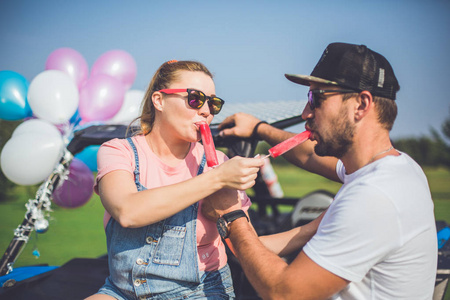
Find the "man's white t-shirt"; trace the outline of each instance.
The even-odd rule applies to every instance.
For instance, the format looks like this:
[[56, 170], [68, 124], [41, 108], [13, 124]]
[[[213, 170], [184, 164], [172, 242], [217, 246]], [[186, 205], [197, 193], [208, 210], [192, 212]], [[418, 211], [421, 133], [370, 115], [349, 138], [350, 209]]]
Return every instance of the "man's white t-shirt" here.
[[343, 184], [321, 222], [316, 234], [303, 249], [307, 256], [323, 268], [351, 282], [346, 288], [336, 295], [333, 299], [431, 299], [433, 294], [437, 265], [437, 237], [433, 205], [427, 180], [420, 166], [404, 152], [399, 156], [388, 156], [369, 164], [349, 175], [345, 174], [345, 168], [340, 160], [337, 166], [337, 173]]

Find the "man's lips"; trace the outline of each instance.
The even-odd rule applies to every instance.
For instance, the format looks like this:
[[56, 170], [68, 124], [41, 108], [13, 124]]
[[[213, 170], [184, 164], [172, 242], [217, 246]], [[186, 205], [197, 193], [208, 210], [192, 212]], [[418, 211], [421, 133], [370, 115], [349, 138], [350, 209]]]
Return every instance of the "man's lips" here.
[[305, 126], [305, 129], [311, 132], [310, 135], [309, 139], [312, 141], [313, 141], [317, 140], [315, 138], [315, 132], [307, 123]]

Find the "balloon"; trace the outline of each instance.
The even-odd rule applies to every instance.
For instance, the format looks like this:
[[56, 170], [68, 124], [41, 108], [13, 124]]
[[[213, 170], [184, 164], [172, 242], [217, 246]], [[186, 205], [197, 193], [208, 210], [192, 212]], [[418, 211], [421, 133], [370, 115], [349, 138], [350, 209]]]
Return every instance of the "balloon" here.
[[59, 48], [52, 52], [47, 59], [45, 66], [45, 70], [59, 70], [64, 72], [69, 75], [76, 84], [79, 90], [81, 87], [87, 79], [89, 71], [89, 68], [87, 63], [83, 56], [77, 51], [73, 49], [69, 48]]
[[143, 99], [145, 95], [145, 92], [141, 90], [128, 90], [125, 95], [123, 104], [119, 111], [110, 121], [116, 123], [129, 123], [140, 115], [140, 106]]
[[33, 133], [23, 133], [16, 136], [7, 141], [1, 153], [1, 167], [4, 174], [8, 179], [17, 184], [24, 185], [34, 185], [48, 178], [59, 161], [62, 155], [63, 145], [62, 137], [49, 136]]
[[100, 74], [106, 74], [119, 80], [124, 85], [125, 89], [129, 89], [132, 85], [136, 77], [137, 69], [136, 63], [134, 59], [128, 52], [121, 50], [110, 50], [99, 57], [94, 63], [91, 70], [91, 77]]
[[100, 147], [100, 145], [90, 145], [82, 150], [81, 152], [75, 155], [75, 158], [79, 159], [85, 163], [89, 168], [92, 172], [97, 171], [97, 154]]
[[20, 124], [13, 132], [11, 138], [15, 137], [22, 134], [38, 134], [55, 137], [56, 138], [61, 138], [61, 134], [59, 130], [51, 123], [45, 120], [39, 119], [30, 119]]
[[61, 207], [70, 208], [75, 208], [83, 205], [89, 201], [93, 193], [94, 177], [92, 171], [81, 160], [74, 158], [70, 164], [68, 178], [63, 182], [57, 186], [53, 192], [53, 202]]
[[86, 83], [82, 88], [80, 92], [80, 98], [78, 110], [81, 117], [85, 122], [94, 121], [103, 121], [112, 118], [120, 109], [123, 103], [126, 90], [121, 82], [108, 75], [101, 74], [90, 77]]
[[27, 100], [28, 84], [27, 80], [21, 75], [15, 72], [11, 71], [0, 71], [0, 119], [9, 120], [19, 120], [32, 115], [32, 112]]
[[28, 100], [33, 113], [38, 117], [56, 124], [67, 122], [73, 115], [76, 111], [79, 101], [79, 94], [75, 83], [67, 74], [62, 71], [56, 70], [46, 70], [36, 76], [32, 81], [29, 87], [28, 94]]

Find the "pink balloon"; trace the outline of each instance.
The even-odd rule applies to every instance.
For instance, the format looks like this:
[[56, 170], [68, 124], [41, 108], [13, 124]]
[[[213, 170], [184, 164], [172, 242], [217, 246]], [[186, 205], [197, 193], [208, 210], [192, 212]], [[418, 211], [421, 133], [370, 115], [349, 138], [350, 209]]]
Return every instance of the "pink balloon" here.
[[102, 74], [106, 74], [118, 79], [118, 80], [122, 82], [125, 88], [128, 89], [132, 86], [136, 77], [137, 69], [136, 63], [134, 59], [128, 52], [121, 50], [110, 50], [99, 57], [94, 63], [91, 70], [91, 76]]
[[48, 57], [45, 66], [45, 70], [59, 70], [64, 72], [70, 76], [75, 82], [79, 90], [83, 84], [86, 80], [88, 76], [89, 70], [88, 64], [82, 55], [77, 51], [73, 49], [69, 48], [59, 48], [51, 53]]
[[87, 165], [80, 160], [81, 159], [74, 158], [70, 165], [68, 178], [61, 184], [57, 186], [53, 192], [53, 202], [61, 207], [68, 208], [74, 208], [82, 206], [89, 201], [93, 193], [94, 177], [92, 172]]
[[78, 110], [81, 117], [84, 122], [95, 121], [102, 121], [110, 119], [119, 111], [123, 103], [126, 90], [120, 81], [108, 75], [99, 74], [89, 78], [86, 83], [80, 90], [80, 97]]

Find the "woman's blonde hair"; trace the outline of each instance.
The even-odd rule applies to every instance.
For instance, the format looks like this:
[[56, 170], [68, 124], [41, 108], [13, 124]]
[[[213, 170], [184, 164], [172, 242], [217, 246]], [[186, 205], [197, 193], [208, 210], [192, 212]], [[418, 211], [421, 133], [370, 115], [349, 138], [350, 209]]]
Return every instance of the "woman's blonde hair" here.
[[140, 130], [137, 134], [146, 134], [150, 133], [153, 127], [155, 119], [155, 108], [152, 101], [152, 96], [154, 92], [168, 88], [170, 84], [178, 79], [179, 72], [183, 71], [202, 72], [212, 78], [214, 78], [212, 74], [202, 63], [194, 61], [181, 61], [171, 60], [161, 65], [155, 73], [148, 87], [141, 105], [142, 112], [140, 116], [133, 121], [133, 123], [138, 120], [140, 120]]

